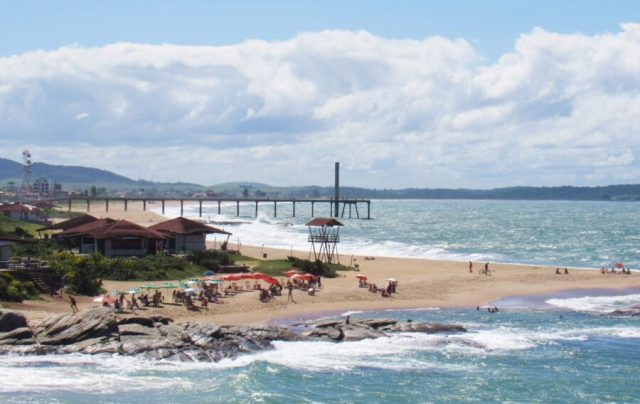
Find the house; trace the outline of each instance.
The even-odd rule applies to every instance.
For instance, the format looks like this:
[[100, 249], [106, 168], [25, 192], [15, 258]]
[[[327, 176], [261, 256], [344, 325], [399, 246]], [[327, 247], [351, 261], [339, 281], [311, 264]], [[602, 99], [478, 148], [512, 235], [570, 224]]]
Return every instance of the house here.
[[40, 222], [46, 220], [43, 216], [42, 211], [38, 208], [33, 206], [17, 203], [0, 206], [0, 213], [1, 213], [10, 218], [16, 220], [35, 222]]
[[0, 268], [7, 268], [9, 261], [11, 257], [11, 246], [15, 244], [25, 242], [22, 238], [16, 235], [3, 233], [0, 233]]
[[206, 234], [223, 234], [229, 236], [232, 234], [225, 231], [199, 222], [182, 217], [178, 217], [149, 227], [149, 229], [162, 233], [167, 237], [167, 243], [166, 248], [171, 251], [200, 251], [206, 249]]
[[57, 235], [69, 248], [77, 248], [80, 253], [99, 252], [107, 257], [118, 257], [143, 256], [164, 250], [164, 244], [166, 237], [161, 233], [125, 220], [115, 220], [107, 218], [89, 222], [76, 227], [69, 228]]
[[86, 214], [81, 215], [58, 223], [43, 227], [37, 230], [38, 232], [45, 231], [53, 231], [60, 230], [64, 231], [82, 225], [99, 220], [93, 216]]

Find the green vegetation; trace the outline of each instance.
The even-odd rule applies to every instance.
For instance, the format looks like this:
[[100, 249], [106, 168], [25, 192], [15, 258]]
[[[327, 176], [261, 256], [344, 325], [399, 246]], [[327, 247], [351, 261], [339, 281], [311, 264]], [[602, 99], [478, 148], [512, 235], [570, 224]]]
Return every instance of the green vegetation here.
[[257, 261], [253, 268], [254, 271], [260, 272], [270, 276], [282, 276], [284, 272], [291, 269], [292, 267], [300, 270], [304, 272], [329, 278], [333, 278], [337, 276], [337, 271], [346, 271], [351, 269], [341, 264], [328, 264], [317, 261], [314, 262], [309, 260], [295, 258], [289, 256], [287, 260], [269, 260]]
[[232, 260], [228, 254], [210, 250], [191, 254], [184, 257], [152, 255], [141, 258], [117, 258], [109, 259], [97, 253], [86, 256], [77, 256], [69, 252], [55, 252], [51, 249], [39, 248], [37, 257], [48, 261], [57, 278], [65, 283], [68, 290], [72, 293], [87, 295], [94, 295], [99, 292], [101, 285], [101, 279], [123, 281], [127, 280], [150, 281], [183, 279], [198, 276], [207, 270], [216, 270], [221, 265], [233, 264]]
[[41, 225], [24, 221], [16, 220], [0, 214], [0, 232], [5, 233], [10, 233], [18, 235], [27, 234], [34, 236], [37, 234], [37, 229], [42, 227]]
[[19, 302], [26, 299], [33, 299], [39, 296], [38, 292], [31, 282], [25, 281], [19, 281], [15, 279], [10, 275], [6, 273], [0, 273], [0, 300], [5, 301], [10, 301]]

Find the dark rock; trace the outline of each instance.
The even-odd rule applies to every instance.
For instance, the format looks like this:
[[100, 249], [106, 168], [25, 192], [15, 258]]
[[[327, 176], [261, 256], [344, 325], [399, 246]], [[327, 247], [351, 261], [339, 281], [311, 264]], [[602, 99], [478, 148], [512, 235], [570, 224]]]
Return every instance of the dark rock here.
[[372, 328], [363, 327], [355, 324], [350, 324], [348, 325], [341, 325], [340, 328], [343, 332], [344, 336], [342, 340], [347, 341], [357, 341], [365, 339], [373, 339], [383, 337], [388, 335], [383, 332]]
[[614, 311], [610, 312], [604, 315], [611, 316], [621, 316], [632, 317], [636, 317], [640, 316], [640, 306], [634, 306], [628, 308], [622, 309], [618, 309]]
[[35, 339], [41, 344], [46, 345], [65, 345], [92, 338], [107, 337], [117, 332], [117, 326], [114, 311], [110, 308], [103, 307], [77, 313], [59, 315], [44, 321], [34, 328]]
[[139, 324], [148, 327], [153, 327], [155, 322], [153, 318], [145, 317], [139, 317], [135, 316], [137, 317], [126, 317], [119, 320], [117, 321], [118, 325], [131, 324]]
[[161, 338], [162, 336], [159, 331], [159, 330], [152, 326], [146, 326], [136, 323], [130, 323], [128, 324], [120, 324], [118, 327], [118, 332], [120, 337], [127, 336], [142, 336], [156, 338]]
[[20, 313], [14, 312], [0, 312], [0, 332], [7, 332], [12, 331], [18, 328], [29, 327], [25, 316]]
[[466, 332], [467, 330], [462, 326], [450, 324], [430, 323], [408, 322], [398, 322], [395, 324], [380, 328], [386, 331], [397, 332], [416, 332], [432, 334], [433, 333], [449, 333]]
[[0, 345], [30, 345], [35, 343], [31, 329], [27, 327], [19, 327], [7, 332], [0, 333]]

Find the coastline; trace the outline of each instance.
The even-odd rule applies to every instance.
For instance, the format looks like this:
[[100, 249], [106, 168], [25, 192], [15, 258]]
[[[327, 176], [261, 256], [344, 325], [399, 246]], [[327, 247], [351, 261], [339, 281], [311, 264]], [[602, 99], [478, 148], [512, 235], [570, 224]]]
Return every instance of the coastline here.
[[[179, 321], [211, 322], [221, 324], [266, 324], [290, 319], [305, 320], [328, 314], [338, 314], [350, 311], [370, 311], [434, 308], [460, 308], [482, 306], [507, 298], [552, 294], [563, 291], [583, 289], [605, 289], [620, 291], [630, 288], [640, 288], [640, 274], [624, 275], [604, 275], [594, 269], [571, 269], [569, 275], [555, 275], [555, 268], [546, 266], [494, 263], [489, 264], [493, 275], [485, 276], [478, 273], [484, 263], [474, 262], [474, 272], [469, 274], [466, 262], [405, 258], [377, 257], [370, 259], [353, 255], [354, 261], [360, 268], [359, 272], [352, 271], [341, 272], [339, 277], [332, 279], [323, 279], [323, 288], [313, 297], [299, 291], [294, 292], [295, 303], [288, 303], [285, 295], [267, 303], [261, 303], [256, 292], [252, 291], [241, 293], [236, 296], [223, 299], [223, 303], [210, 305], [207, 311], [188, 312], [182, 306], [166, 305], [162, 308], [140, 311], [138, 315], [150, 315], [161, 314]], [[126, 213], [122, 207], [112, 205], [108, 213], [98, 206], [93, 207], [90, 213], [97, 217], [109, 217], [128, 220], [147, 226], [167, 219], [161, 215], [130, 205]], [[69, 312], [68, 301], [46, 297], [44, 301], [25, 302], [20, 304], [9, 304], [10, 308], [22, 311], [32, 320], [38, 320], [56, 313]], [[241, 245], [242, 255], [259, 260], [266, 252], [268, 259], [285, 258], [292, 253], [298, 258], [308, 258], [309, 251], [285, 250], [255, 246]], [[399, 281], [398, 293], [387, 299], [370, 292], [365, 288], [358, 288], [356, 274], [366, 275], [370, 281], [380, 286], [386, 286], [386, 279], [393, 277]], [[126, 282], [104, 281], [104, 287], [108, 290], [124, 290], [149, 282]], [[97, 306], [90, 298], [82, 297], [77, 301], [82, 310]], [[340, 255], [340, 261], [344, 264], [350, 264], [352, 255]], [[232, 243], [229, 248], [237, 248]]]

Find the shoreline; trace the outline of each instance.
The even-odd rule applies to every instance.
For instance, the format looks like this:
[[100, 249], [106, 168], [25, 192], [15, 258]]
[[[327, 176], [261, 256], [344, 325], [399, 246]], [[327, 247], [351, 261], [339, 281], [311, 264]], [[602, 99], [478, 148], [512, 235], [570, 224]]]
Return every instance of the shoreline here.
[[[162, 308], [140, 311], [138, 315], [154, 315], [161, 314], [179, 321], [211, 322], [221, 324], [268, 324], [282, 321], [315, 318], [327, 314], [362, 311], [405, 310], [431, 308], [466, 308], [487, 305], [502, 299], [558, 293], [563, 291], [585, 289], [604, 289], [620, 291], [630, 288], [640, 288], [640, 274], [624, 275], [603, 274], [590, 268], [576, 269], [570, 268], [570, 275], [555, 275], [555, 267], [537, 265], [490, 263], [491, 276], [480, 275], [478, 271], [484, 263], [474, 262], [473, 274], [468, 272], [467, 262], [436, 260], [416, 258], [375, 257], [371, 259], [353, 254], [353, 263], [359, 264], [359, 271], [340, 272], [337, 278], [323, 278], [323, 288], [318, 290], [315, 296], [309, 296], [301, 291], [294, 291], [294, 303], [288, 303], [285, 295], [261, 304], [255, 291], [242, 292], [235, 296], [222, 299], [222, 304], [211, 304], [206, 311], [187, 312], [182, 306], [166, 305]], [[38, 320], [56, 313], [69, 312], [67, 299], [45, 298], [45, 302], [32, 301], [19, 304], [7, 304], [12, 308], [23, 311], [30, 319]], [[108, 213], [95, 207], [90, 213], [95, 216], [129, 220], [147, 226], [167, 219], [161, 215], [129, 206], [127, 213], [120, 207], [112, 206]], [[308, 258], [309, 251], [270, 248], [242, 244], [241, 254], [259, 261], [265, 252], [269, 259], [282, 259], [291, 254], [300, 258]], [[371, 283], [375, 283], [380, 287], [386, 286], [386, 279], [393, 277], [399, 281], [398, 293], [387, 299], [357, 286], [356, 274], [366, 275]], [[127, 282], [103, 281], [106, 290], [126, 290], [149, 282]], [[96, 306], [91, 298], [80, 297], [78, 304], [82, 310]], [[351, 255], [340, 254], [340, 259], [343, 264], [351, 263]], [[209, 247], [213, 247], [213, 242], [206, 242]], [[235, 248], [235, 244], [230, 243], [230, 248]]]

